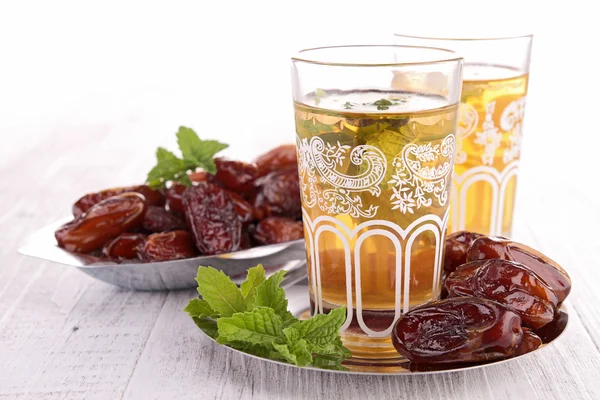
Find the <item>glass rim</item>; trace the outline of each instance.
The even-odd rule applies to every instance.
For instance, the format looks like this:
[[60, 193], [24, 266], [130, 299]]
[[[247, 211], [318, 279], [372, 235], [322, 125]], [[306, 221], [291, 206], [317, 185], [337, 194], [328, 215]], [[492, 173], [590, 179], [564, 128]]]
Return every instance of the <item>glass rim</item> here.
[[[363, 45], [340, 45], [316, 47], [303, 49], [297, 52], [297, 55], [291, 57], [292, 61], [304, 62], [317, 65], [347, 67], [388, 67], [399, 66], [422, 65], [428, 65], [451, 62], [460, 62], [464, 60], [463, 56], [458, 56], [456, 52], [449, 49], [426, 46], [401, 45], [385, 44], [375, 45], [371, 44]], [[442, 58], [430, 60], [397, 62], [374, 63], [340, 62], [318, 60], [305, 57], [300, 57], [302, 53], [321, 50], [332, 49], [342, 49], [344, 48], [392, 48], [419, 49], [432, 50], [453, 55], [455, 57]]]
[[461, 41], [465, 42], [470, 41], [495, 41], [508, 40], [523, 39], [527, 38], [532, 39], [534, 35], [533, 33], [527, 34], [523, 34], [508, 36], [501, 36], [479, 37], [478, 38], [472, 37], [447, 37], [425, 36], [413, 35], [401, 33], [394, 33], [393, 36], [415, 39], [431, 40], [446, 41], [450, 42], [453, 41]]

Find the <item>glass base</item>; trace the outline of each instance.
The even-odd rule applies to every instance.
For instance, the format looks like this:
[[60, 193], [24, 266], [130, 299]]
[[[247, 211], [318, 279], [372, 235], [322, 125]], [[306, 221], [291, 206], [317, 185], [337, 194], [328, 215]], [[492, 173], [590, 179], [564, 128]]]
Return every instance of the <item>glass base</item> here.
[[342, 341], [347, 348], [352, 352], [352, 357], [367, 360], [384, 360], [397, 358], [399, 354], [392, 344], [391, 338], [387, 337], [383, 338], [375, 338], [369, 337], [363, 333], [355, 333], [351, 331], [346, 331], [341, 334]]

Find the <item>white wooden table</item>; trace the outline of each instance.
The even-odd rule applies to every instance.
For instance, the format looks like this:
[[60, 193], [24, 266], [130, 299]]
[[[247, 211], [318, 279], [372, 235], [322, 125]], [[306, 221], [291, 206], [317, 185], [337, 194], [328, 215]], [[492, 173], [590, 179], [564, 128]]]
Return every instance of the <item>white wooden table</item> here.
[[[575, 286], [569, 300], [571, 311], [568, 331], [551, 347], [517, 361], [472, 371], [423, 376], [352, 376], [294, 369], [247, 358], [218, 346], [202, 335], [182, 309], [195, 294], [193, 290], [154, 293], [126, 291], [95, 280], [75, 269], [21, 256], [15, 250], [30, 232], [69, 213], [72, 202], [83, 192], [110, 186], [141, 181], [152, 162], [154, 148], [159, 144], [169, 144], [181, 115], [159, 116], [151, 105], [126, 116], [111, 116], [99, 121], [86, 122], [75, 111], [60, 123], [10, 135], [4, 129], [2, 136], [9, 146], [0, 150], [0, 374], [0, 399], [165, 399], [188, 398], [217, 399], [286, 398], [347, 399], [420, 399], [600, 399], [600, 271], [597, 259], [600, 249], [596, 228], [600, 223], [600, 201], [586, 183], [590, 178], [583, 171], [566, 180], [565, 167], [580, 162], [588, 149], [570, 152], [569, 142], [553, 141], [532, 132], [525, 143], [514, 237], [544, 251], [570, 271]], [[529, 108], [527, 132], [543, 131], [555, 126], [542, 115], [543, 109], [534, 105]], [[161, 136], [147, 133], [165, 131]]]

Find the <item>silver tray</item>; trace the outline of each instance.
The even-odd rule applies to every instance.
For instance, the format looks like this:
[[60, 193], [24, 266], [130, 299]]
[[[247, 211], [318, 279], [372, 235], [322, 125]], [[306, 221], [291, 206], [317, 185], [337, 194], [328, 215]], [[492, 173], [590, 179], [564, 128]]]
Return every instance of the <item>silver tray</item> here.
[[[342, 364], [349, 369], [345, 371], [321, 369], [314, 367], [301, 367], [252, 355], [230, 347], [214, 344], [240, 354], [267, 362], [283, 365], [290, 368], [306, 369], [343, 374], [372, 375], [411, 375], [432, 374], [472, 370], [514, 361], [540, 352], [552, 347], [553, 343], [564, 333], [568, 325], [570, 308], [567, 302], [562, 305], [555, 320], [543, 328], [540, 335], [543, 341], [543, 345], [534, 351], [508, 359], [468, 364], [460, 363], [453, 364], [429, 365], [412, 363], [405, 358], [400, 356], [396, 358], [381, 360], [371, 360], [350, 358]], [[305, 281], [286, 288], [288, 303], [288, 309], [298, 318], [306, 317], [310, 309], [307, 283]], [[214, 341], [210, 336], [206, 335], [202, 330], [198, 329], [201, 334]]]
[[73, 218], [66, 218], [38, 230], [28, 237], [25, 242], [18, 250], [21, 254], [77, 268], [81, 271], [99, 280], [127, 289], [153, 291], [192, 288], [197, 288], [196, 278], [198, 266], [211, 266], [224, 272], [237, 283], [241, 283], [246, 277], [246, 273], [249, 268], [261, 263], [269, 274], [283, 269], [289, 271], [282, 285], [286, 286], [306, 278], [306, 257], [304, 239], [283, 243], [256, 247], [231, 253], [170, 261], [146, 263], [128, 261], [121, 263], [112, 262], [97, 257], [69, 252], [57, 246], [54, 233], [57, 228]]

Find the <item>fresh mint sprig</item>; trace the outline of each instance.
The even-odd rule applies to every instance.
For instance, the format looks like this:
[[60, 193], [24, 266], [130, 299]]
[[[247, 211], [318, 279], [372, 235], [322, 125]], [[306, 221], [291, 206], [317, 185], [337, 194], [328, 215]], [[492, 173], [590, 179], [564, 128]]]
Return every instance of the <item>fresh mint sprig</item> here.
[[339, 330], [346, 318], [346, 308], [341, 307], [326, 314], [317, 315], [307, 320], [298, 320], [288, 311], [284, 288], [279, 287], [286, 271], [280, 271], [266, 278], [264, 268], [260, 264], [248, 270], [248, 276], [239, 289], [223, 272], [210, 267], [199, 267], [197, 276], [198, 290], [203, 299], [192, 299], [184, 310], [189, 314], [200, 329], [220, 343], [251, 354], [300, 366], [312, 365], [320, 368], [333, 369], [345, 369], [340, 363], [351, 355], [350, 351], [342, 345]]
[[156, 166], [152, 168], [147, 177], [147, 183], [152, 189], [165, 188], [167, 181], [177, 181], [187, 186], [192, 184], [186, 172], [202, 168], [207, 172], [214, 175], [216, 172], [216, 166], [213, 158], [216, 154], [229, 146], [215, 140], [201, 140], [193, 129], [181, 126], [177, 133], [177, 141], [183, 158], [178, 158], [175, 154], [161, 147], [158, 148], [156, 154], [157, 162]]

